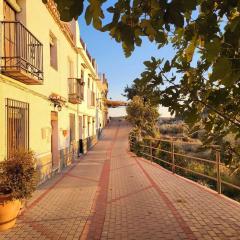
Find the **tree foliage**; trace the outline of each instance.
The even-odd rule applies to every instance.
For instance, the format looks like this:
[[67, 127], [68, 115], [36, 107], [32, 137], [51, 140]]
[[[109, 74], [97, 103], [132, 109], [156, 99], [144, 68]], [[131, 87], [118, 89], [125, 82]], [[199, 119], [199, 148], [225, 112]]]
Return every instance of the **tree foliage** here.
[[124, 90], [125, 94], [123, 95], [128, 99], [133, 99], [134, 96], [139, 96], [147, 100], [154, 106], [158, 106], [160, 102], [160, 98], [159, 97], [161, 92], [159, 87], [159, 83], [157, 79], [157, 74], [155, 66], [157, 64], [152, 56], [152, 62], [146, 62], [144, 63], [150, 67], [150, 71], [146, 71], [141, 74], [140, 78], [138, 78], [134, 80], [132, 85], [131, 86], [127, 86]]
[[145, 101], [142, 97], [138, 96], [134, 96], [132, 100], [128, 105], [126, 109], [127, 113], [127, 119], [133, 126], [135, 130], [135, 131], [139, 137], [140, 138], [148, 136], [154, 137], [158, 134], [157, 127], [157, 123], [159, 116], [158, 110], [156, 106], [152, 106], [152, 105], [149, 101]]

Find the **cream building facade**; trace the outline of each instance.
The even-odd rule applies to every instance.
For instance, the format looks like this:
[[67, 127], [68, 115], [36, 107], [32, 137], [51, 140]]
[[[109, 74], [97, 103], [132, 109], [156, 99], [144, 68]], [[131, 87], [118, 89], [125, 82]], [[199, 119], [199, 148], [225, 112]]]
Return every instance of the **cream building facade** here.
[[0, 139], [0, 161], [10, 156], [15, 150], [20, 148], [33, 150], [38, 160], [38, 166], [41, 172], [41, 181], [45, 180], [71, 163], [78, 155], [86, 152], [97, 140], [103, 127], [106, 126], [108, 110], [105, 104], [108, 90], [108, 84], [104, 74], [98, 74], [96, 61], [90, 55], [87, 50], [86, 45], [80, 38], [80, 33], [77, 21], [66, 23], [61, 22], [55, 5], [51, 0], [46, 5], [40, 0], [0, 0], [0, 19], [1, 23], [0, 32], [0, 55], [1, 59], [0, 66], [0, 114], [1, 118], [0, 125], [1, 134]]

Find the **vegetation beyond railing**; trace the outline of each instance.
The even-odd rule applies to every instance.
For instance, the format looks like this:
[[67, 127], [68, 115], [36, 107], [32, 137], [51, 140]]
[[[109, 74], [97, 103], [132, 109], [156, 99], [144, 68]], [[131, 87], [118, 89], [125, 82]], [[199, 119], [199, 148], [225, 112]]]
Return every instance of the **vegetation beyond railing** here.
[[209, 147], [209, 158], [204, 158], [187, 154], [182, 149], [187, 146], [188, 148], [192, 145], [198, 145], [198, 147], [203, 148], [205, 147], [199, 143], [190, 143], [177, 140], [173, 138], [169, 140], [170, 139], [152, 138], [145, 138], [140, 141], [136, 140], [135, 136], [129, 136], [130, 150], [134, 152], [139, 156], [141, 156], [153, 162], [155, 162], [173, 172], [201, 183], [207, 184], [211, 189], [217, 190], [219, 194], [223, 193], [235, 199], [240, 200], [240, 185], [232, 181], [231, 177], [226, 174], [227, 167], [221, 161], [221, 155], [220, 150], [218, 146], [213, 146]]

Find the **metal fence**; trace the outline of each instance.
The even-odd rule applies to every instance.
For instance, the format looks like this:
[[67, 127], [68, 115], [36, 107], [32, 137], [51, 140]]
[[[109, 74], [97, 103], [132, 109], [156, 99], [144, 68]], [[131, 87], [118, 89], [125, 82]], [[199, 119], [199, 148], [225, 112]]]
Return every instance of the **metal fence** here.
[[[225, 185], [232, 188], [236, 190], [240, 190], [240, 186], [234, 184], [224, 180], [221, 175], [221, 169], [226, 168], [225, 164], [221, 162], [221, 158], [220, 149], [218, 146], [211, 146], [213, 154], [211, 159], [207, 159], [179, 152], [175, 149], [179, 149], [179, 145], [187, 144], [190, 145], [203, 145], [199, 143], [192, 143], [180, 141], [174, 139], [149, 138], [145, 138], [138, 142], [134, 136], [129, 136], [130, 147], [131, 151], [135, 149], [138, 144], [138, 154], [139, 154], [152, 162], [159, 162], [170, 170], [174, 173], [176, 173], [176, 170], [182, 170], [188, 173], [194, 174], [201, 177], [206, 178], [216, 183], [217, 192], [220, 194], [222, 193], [222, 186]], [[211, 175], [191, 169], [181, 164], [184, 160], [188, 164], [191, 160], [202, 164], [206, 164], [210, 170], [215, 174]], [[168, 147], [162, 147], [163, 145]], [[179, 160], [180, 157], [183, 160]]]
[[2, 57], [3, 61], [3, 65], [1, 66], [2, 70], [7, 71], [19, 69], [23, 70], [37, 78], [39, 80], [43, 80], [43, 45], [39, 41], [22, 23], [15, 21], [1, 21], [2, 26], [3, 40], [3, 47], [4, 53]]

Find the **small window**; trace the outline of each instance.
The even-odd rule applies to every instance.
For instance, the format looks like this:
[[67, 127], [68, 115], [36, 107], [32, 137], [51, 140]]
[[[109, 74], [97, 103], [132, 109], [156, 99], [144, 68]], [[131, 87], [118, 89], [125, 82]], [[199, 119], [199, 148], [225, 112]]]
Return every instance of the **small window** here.
[[69, 73], [69, 78], [73, 78], [74, 76], [74, 65], [72, 60], [70, 59], [68, 59]]
[[84, 70], [81, 70], [81, 80], [83, 84], [84, 82]]
[[11, 157], [13, 153], [17, 150], [28, 150], [29, 146], [29, 104], [24, 102], [17, 101], [12, 99], [6, 99], [6, 118], [7, 140], [7, 157]]
[[57, 41], [56, 37], [52, 34], [50, 34], [50, 65], [56, 70], [58, 69], [57, 54]]
[[5, 0], [3, 3], [3, 15], [4, 21], [16, 21], [16, 12]]

